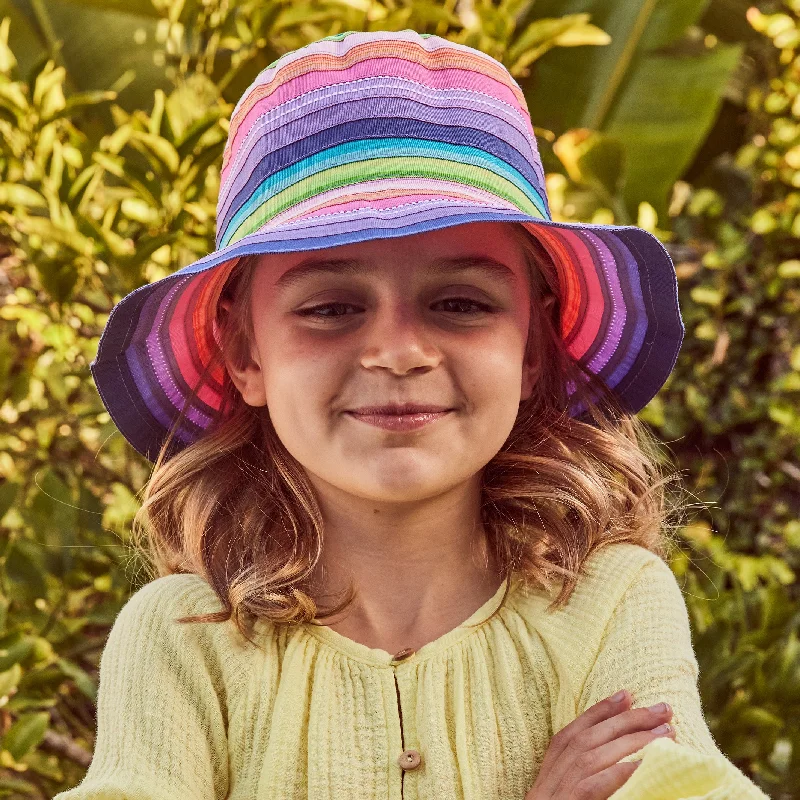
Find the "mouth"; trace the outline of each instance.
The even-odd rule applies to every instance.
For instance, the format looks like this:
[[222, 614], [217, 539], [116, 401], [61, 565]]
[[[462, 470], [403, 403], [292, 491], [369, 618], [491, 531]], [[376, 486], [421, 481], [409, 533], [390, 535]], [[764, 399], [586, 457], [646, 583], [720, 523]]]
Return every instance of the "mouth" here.
[[361, 416], [389, 416], [391, 415], [400, 416], [416, 414], [435, 414], [447, 412], [455, 409], [438, 405], [405, 403], [407, 404], [400, 404], [377, 406], [366, 406], [350, 410], [347, 413], [355, 414]]
[[351, 411], [346, 412], [346, 414], [361, 422], [388, 430], [395, 431], [410, 431], [419, 429], [445, 417], [455, 409], [439, 408], [435, 411], [417, 411], [409, 413], [398, 413], [394, 411], [387, 413], [376, 413], [372, 412], [366, 413]]

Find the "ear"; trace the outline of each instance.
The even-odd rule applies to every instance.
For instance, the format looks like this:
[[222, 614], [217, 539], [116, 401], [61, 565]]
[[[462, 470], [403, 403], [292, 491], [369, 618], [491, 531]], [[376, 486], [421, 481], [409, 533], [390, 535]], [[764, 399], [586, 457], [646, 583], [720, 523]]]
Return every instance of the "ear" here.
[[[525, 361], [523, 365], [520, 402], [529, 399], [538, 380], [541, 370], [541, 349], [537, 347], [536, 342], [532, 342], [528, 348]], [[556, 299], [555, 295], [548, 295], [543, 299], [541, 303], [544, 313], [549, 314], [552, 306]]]
[[[259, 353], [253, 344], [251, 348], [250, 357], [246, 365], [233, 364], [226, 359], [225, 365], [232, 381], [241, 394], [245, 402], [250, 406], [259, 407], [267, 404], [263, 372], [261, 368]], [[230, 311], [231, 300], [226, 298], [219, 301], [220, 316], [223, 320]]]

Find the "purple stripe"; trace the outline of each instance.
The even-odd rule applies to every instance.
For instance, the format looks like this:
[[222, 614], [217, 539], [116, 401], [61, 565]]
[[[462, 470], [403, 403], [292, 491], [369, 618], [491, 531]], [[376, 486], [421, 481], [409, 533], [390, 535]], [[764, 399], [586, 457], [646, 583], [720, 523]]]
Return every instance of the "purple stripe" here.
[[132, 342], [126, 350], [124, 355], [128, 366], [143, 400], [155, 420], [167, 430], [175, 417], [166, 412], [153, 391], [150, 382], [153, 377], [152, 367], [146, 354], [143, 360], [140, 355], [142, 345], [138, 342]]
[[623, 287], [627, 290], [628, 298], [629, 319], [621, 348], [615, 358], [619, 359], [610, 376], [605, 379], [611, 388], [618, 384], [631, 368], [640, 352], [647, 332], [648, 322], [646, 308], [637, 263], [629, 248], [617, 237], [613, 237], [612, 245], [616, 253], [616, 261]]

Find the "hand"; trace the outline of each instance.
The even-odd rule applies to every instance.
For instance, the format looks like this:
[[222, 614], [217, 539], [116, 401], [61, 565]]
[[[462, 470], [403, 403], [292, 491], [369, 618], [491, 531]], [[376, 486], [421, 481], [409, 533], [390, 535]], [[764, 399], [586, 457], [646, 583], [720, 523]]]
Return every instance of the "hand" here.
[[525, 796], [525, 800], [606, 800], [629, 779], [640, 762], [617, 763], [620, 759], [637, 751], [656, 738], [666, 736], [675, 739], [671, 725], [666, 732], [658, 733], [651, 730], [672, 718], [673, 710], [652, 711], [647, 708], [630, 709], [632, 696], [626, 691], [623, 699], [616, 703], [609, 698], [595, 704], [553, 736], [534, 785]]

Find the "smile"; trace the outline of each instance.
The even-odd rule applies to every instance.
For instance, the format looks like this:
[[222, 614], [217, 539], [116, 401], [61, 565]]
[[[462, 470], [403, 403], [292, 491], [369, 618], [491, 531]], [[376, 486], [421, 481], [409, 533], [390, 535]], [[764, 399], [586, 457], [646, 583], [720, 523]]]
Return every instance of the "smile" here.
[[392, 414], [357, 414], [353, 412], [346, 412], [350, 417], [374, 426], [394, 431], [409, 431], [419, 429], [448, 415], [450, 411], [434, 412], [428, 412], [398, 415]]

